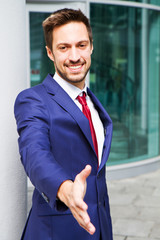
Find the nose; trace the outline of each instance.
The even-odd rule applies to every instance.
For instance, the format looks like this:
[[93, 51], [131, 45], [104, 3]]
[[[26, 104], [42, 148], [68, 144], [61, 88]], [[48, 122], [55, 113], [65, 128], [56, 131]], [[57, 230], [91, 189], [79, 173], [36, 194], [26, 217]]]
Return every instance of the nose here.
[[78, 49], [75, 47], [74, 47], [70, 49], [69, 55], [69, 59], [71, 62], [75, 62], [79, 61], [80, 57], [80, 55]]

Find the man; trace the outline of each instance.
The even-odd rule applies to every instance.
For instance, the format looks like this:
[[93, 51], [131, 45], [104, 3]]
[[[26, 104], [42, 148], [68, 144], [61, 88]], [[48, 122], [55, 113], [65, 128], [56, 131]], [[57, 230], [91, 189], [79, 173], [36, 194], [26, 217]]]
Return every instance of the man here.
[[112, 240], [112, 230], [107, 190], [105, 176], [105, 164], [108, 158], [110, 149], [112, 132], [112, 122], [108, 115], [98, 100], [89, 89], [85, 86], [85, 77], [89, 70], [91, 62], [91, 56], [93, 48], [92, 33], [88, 20], [80, 10], [63, 9], [55, 12], [43, 22], [47, 53], [49, 58], [53, 61], [56, 72], [54, 76], [48, 75], [42, 84], [26, 90], [19, 94], [16, 100], [15, 107], [15, 115], [17, 122], [19, 136], [19, 146], [22, 162], [26, 172], [35, 187], [32, 208], [21, 239], [28, 240], [88, 240], [92, 239], [97, 240]]

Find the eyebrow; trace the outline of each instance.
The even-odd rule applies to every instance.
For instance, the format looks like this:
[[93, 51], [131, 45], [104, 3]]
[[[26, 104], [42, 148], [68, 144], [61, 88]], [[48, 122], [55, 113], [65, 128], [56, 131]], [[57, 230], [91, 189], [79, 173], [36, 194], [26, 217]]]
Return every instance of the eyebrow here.
[[[72, 45], [70, 43], [62, 42], [58, 44], [57, 43], [57, 47], [58, 47], [62, 45], [67, 45], [65, 46], [70, 45]], [[76, 45], [78, 45], [82, 43], [89, 43], [89, 40], [82, 40], [76, 43]]]

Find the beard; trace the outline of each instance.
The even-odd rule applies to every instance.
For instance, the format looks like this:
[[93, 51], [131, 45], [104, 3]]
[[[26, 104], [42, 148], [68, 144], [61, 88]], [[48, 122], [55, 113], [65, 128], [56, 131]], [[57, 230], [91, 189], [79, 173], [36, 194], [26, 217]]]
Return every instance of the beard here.
[[85, 80], [87, 74], [90, 68], [90, 66], [85, 72], [83, 75], [84, 76], [79, 77], [77, 76], [77, 78], [74, 76], [79, 75], [78, 74], [74, 74], [74, 75], [73, 79], [72, 77], [66, 76], [69, 74], [63, 73], [59, 70], [61, 69], [56, 68], [57, 71], [61, 77], [62, 78], [68, 82], [72, 84], [79, 83]]
[[[56, 61], [54, 61], [54, 65], [57, 72], [60, 76], [61, 78], [74, 85], [74, 84], [82, 82], [85, 80], [86, 76], [89, 71], [91, 64], [91, 62], [88, 66], [85, 70], [86, 71], [84, 71], [80, 73], [72, 72], [73, 73], [63, 72], [57, 67]], [[81, 62], [80, 60], [74, 63], [72, 61], [70, 64], [74, 65], [75, 64], [86, 64], [86, 62], [85, 61]], [[70, 65], [68, 64], [63, 65], [66, 67], [67, 67]]]

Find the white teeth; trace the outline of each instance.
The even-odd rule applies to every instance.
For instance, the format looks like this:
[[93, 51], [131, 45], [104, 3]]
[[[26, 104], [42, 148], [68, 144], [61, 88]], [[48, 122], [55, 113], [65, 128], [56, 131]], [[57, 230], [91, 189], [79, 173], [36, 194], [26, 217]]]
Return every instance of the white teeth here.
[[73, 69], [77, 69], [81, 67], [81, 65], [77, 65], [79, 66], [70, 66], [69, 68]]

